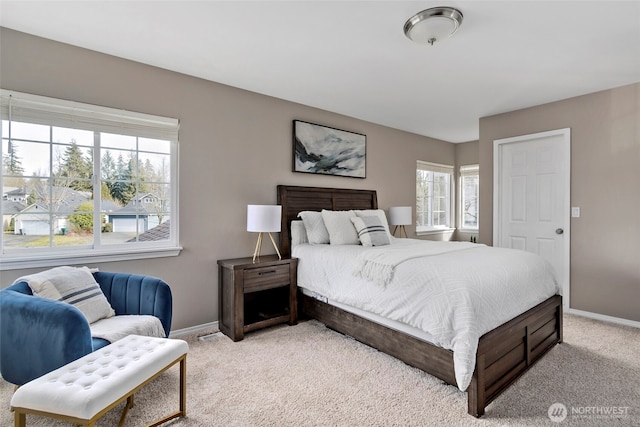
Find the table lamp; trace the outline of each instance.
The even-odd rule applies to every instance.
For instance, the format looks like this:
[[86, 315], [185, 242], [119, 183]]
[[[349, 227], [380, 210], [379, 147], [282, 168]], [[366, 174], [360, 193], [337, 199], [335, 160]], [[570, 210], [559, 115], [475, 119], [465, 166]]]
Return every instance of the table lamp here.
[[395, 237], [396, 230], [399, 229], [400, 238], [404, 232], [404, 237], [408, 237], [405, 229], [405, 225], [412, 225], [412, 206], [403, 206], [401, 207], [389, 207], [390, 224], [395, 226], [393, 233]]
[[279, 259], [282, 259], [278, 248], [272, 236], [271, 232], [281, 232], [281, 219], [282, 207], [279, 205], [248, 205], [247, 210], [247, 231], [252, 232], [258, 232], [258, 238], [253, 256], [253, 264], [259, 256], [263, 237], [263, 233], [267, 232], [278, 255]]

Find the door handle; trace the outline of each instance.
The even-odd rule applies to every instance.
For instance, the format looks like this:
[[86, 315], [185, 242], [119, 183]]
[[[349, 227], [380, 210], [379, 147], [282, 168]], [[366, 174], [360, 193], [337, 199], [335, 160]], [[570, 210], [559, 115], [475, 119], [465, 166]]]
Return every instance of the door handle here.
[[557, 228], [555, 231], [556, 234], [560, 235], [564, 233], [564, 230], [561, 228]]

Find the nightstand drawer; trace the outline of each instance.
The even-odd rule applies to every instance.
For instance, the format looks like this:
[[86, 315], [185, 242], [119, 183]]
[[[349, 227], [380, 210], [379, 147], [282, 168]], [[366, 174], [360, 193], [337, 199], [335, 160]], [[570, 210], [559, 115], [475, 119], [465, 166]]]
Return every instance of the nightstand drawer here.
[[289, 264], [276, 265], [246, 269], [244, 272], [244, 286], [245, 292], [250, 291], [255, 291], [289, 284], [290, 280], [290, 275]]

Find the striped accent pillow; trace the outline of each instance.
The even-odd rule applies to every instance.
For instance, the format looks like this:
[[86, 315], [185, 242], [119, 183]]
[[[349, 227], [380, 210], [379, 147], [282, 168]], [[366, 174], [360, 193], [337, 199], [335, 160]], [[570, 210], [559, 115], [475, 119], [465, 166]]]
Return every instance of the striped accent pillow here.
[[363, 246], [375, 246], [390, 245], [390, 240], [386, 229], [379, 218], [375, 216], [364, 216], [362, 217], [352, 217], [351, 220], [355, 227], [359, 238]]
[[19, 281], [26, 281], [35, 295], [41, 297], [56, 300], [70, 304], [79, 309], [85, 316], [89, 323], [116, 315], [88, 267], [77, 268], [68, 266], [62, 266], [20, 278]]

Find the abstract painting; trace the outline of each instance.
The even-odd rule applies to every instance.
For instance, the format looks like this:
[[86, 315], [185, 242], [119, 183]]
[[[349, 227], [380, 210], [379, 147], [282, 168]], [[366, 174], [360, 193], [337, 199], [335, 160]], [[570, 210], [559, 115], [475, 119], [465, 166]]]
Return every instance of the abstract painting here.
[[333, 175], [360, 178], [366, 178], [366, 135], [346, 131], [301, 121], [293, 120], [293, 172], [299, 172]]

